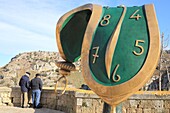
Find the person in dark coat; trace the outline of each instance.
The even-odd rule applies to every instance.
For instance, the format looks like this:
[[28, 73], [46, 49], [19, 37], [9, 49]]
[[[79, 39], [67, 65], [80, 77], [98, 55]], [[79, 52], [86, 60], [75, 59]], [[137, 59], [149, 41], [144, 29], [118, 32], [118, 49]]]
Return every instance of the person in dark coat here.
[[40, 108], [41, 107], [40, 104], [40, 98], [43, 84], [41, 78], [40, 77], [41, 75], [40, 74], [36, 74], [35, 78], [31, 80], [30, 87], [31, 85], [32, 93], [32, 97], [33, 107], [36, 108]]
[[19, 86], [21, 87], [21, 104], [22, 108], [27, 108], [28, 106], [28, 94], [30, 93], [28, 93], [30, 89], [30, 82], [29, 78], [30, 74], [29, 72], [26, 72], [25, 75], [22, 76], [19, 82]]

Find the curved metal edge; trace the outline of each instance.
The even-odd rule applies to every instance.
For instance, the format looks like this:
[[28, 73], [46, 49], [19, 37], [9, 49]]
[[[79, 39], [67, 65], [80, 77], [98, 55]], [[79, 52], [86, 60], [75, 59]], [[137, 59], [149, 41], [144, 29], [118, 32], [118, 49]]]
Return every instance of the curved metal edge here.
[[[149, 79], [152, 75], [157, 65], [159, 59], [160, 53], [160, 35], [158, 25], [154, 8], [154, 5], [152, 4], [148, 5], [143, 6], [145, 7], [146, 16], [148, 23], [147, 22], [149, 31], [150, 45], [149, 52], [145, 63], [142, 68], [137, 74], [137, 75], [130, 80], [125, 83], [119, 85], [113, 86], [104, 86], [96, 82], [91, 75], [89, 64], [89, 52], [95, 27], [96, 27], [98, 19], [94, 21], [96, 22], [92, 22], [92, 20], [89, 22], [91, 29], [86, 30], [86, 31], [83, 42], [82, 51], [82, 73], [85, 80], [88, 85], [96, 94], [100, 96], [103, 100], [112, 105], [117, 104], [125, 100], [131, 95], [135, 92], [139, 90]], [[96, 14], [96, 16], [100, 17], [100, 14]]]
[[[65, 92], [68, 84], [68, 80], [67, 80], [66, 76], [61, 76], [57, 81], [55, 87], [55, 89], [54, 90], [57, 96], [62, 96]], [[61, 79], [64, 78], [66, 82], [64, 89], [61, 94], [58, 94], [57, 91], [58, 83], [60, 79]]]
[[113, 33], [112, 34], [112, 35], [108, 43], [105, 56], [105, 63], [107, 75], [110, 80], [111, 73], [110, 75], [110, 73], [112, 62], [112, 61], [114, 54], [117, 43], [119, 36], [120, 31], [122, 23], [124, 19], [124, 17], [126, 13], [127, 8], [124, 6], [120, 7], [123, 8], [123, 11], [120, 19]]
[[90, 9], [88, 10], [92, 10], [93, 6], [92, 4], [87, 4], [82, 6], [81, 6], [70, 11], [65, 14], [59, 19], [57, 24], [56, 27], [56, 40], [58, 47], [59, 52], [61, 56], [65, 61], [66, 59], [66, 57], [63, 50], [61, 43], [60, 37], [60, 33], [62, 29], [62, 26], [66, 19], [71, 15], [79, 11]]

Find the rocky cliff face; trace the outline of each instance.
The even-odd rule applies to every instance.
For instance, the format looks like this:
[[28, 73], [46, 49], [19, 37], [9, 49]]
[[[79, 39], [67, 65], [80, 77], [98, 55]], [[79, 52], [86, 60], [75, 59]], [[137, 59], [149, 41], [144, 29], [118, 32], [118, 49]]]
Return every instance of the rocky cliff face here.
[[10, 62], [6, 65], [5, 66], [0, 68], [0, 77], [1, 75], [0, 82], [0, 86], [17, 86], [20, 78], [26, 71], [30, 72], [31, 74], [30, 78], [32, 79], [35, 75], [37, 73], [38, 73], [42, 74], [42, 78], [43, 80], [44, 86], [54, 86], [55, 82], [61, 75], [60, 76], [58, 72], [58, 68], [55, 64], [56, 60], [57, 61], [63, 60], [62, 59], [59, 54], [60, 53], [55, 52], [37, 51], [39, 52], [34, 51], [36, 52], [29, 52], [21, 53], [12, 58]]
[[[59, 61], [63, 60], [62, 59], [59, 54], [60, 53], [55, 52], [37, 51], [33, 52], [29, 52], [21, 53], [12, 58], [10, 62], [6, 65], [5, 66], [0, 68], [0, 86], [17, 86], [20, 78], [26, 71], [29, 71], [31, 74], [30, 79], [34, 78], [35, 74], [38, 73], [42, 74], [43, 75], [42, 78], [44, 85], [45, 86], [49, 86], [53, 87], [56, 82], [61, 75], [58, 73], [59, 69], [58, 68], [55, 64], [55, 62]], [[168, 90], [170, 86], [169, 84], [170, 78], [167, 73], [168, 72], [170, 73], [170, 51], [166, 50], [163, 56], [161, 72], [162, 76], [161, 80], [162, 84], [161, 86], [163, 90]], [[153, 76], [143, 88], [145, 90], [158, 90], [159, 88], [159, 66], [158, 64], [157, 68], [154, 73]], [[70, 86], [79, 87], [84, 83], [84, 81], [82, 77], [81, 72], [77, 71], [75, 72], [71, 72], [71, 75], [67, 77], [68, 79], [68, 83]], [[76, 62], [75, 64], [76, 66], [80, 66], [80, 62]], [[167, 67], [168, 69], [168, 71], [167, 71]]]

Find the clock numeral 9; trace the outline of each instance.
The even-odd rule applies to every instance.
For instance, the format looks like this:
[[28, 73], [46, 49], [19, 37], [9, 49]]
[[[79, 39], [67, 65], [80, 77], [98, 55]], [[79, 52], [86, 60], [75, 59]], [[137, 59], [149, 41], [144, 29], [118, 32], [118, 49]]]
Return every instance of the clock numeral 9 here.
[[146, 41], [142, 40], [136, 40], [135, 45], [135, 47], [138, 47], [141, 51], [139, 53], [135, 51], [133, 51], [134, 54], [138, 56], [142, 55], [144, 51], [144, 48], [140, 45], [138, 44], [140, 43], [144, 43]]
[[[109, 15], [105, 15], [103, 19], [101, 20], [100, 25], [103, 26], [107, 26], [109, 23], [109, 19], [112, 17]], [[104, 22], [105, 22], [105, 23], [104, 24]]]

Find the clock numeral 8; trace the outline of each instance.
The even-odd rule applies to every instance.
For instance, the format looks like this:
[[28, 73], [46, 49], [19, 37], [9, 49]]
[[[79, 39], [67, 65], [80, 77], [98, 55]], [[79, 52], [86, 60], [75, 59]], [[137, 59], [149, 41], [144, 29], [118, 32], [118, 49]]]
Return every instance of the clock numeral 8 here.
[[112, 17], [109, 15], [105, 15], [103, 19], [101, 20], [100, 25], [103, 26], [107, 26], [109, 23], [109, 19]]
[[133, 51], [134, 54], [138, 56], [142, 55], [144, 51], [144, 48], [140, 45], [138, 44], [140, 43], [144, 43], [146, 41], [142, 40], [136, 40], [135, 44], [135, 48], [136, 47], [140, 48], [141, 51], [139, 53], [135, 51]]

